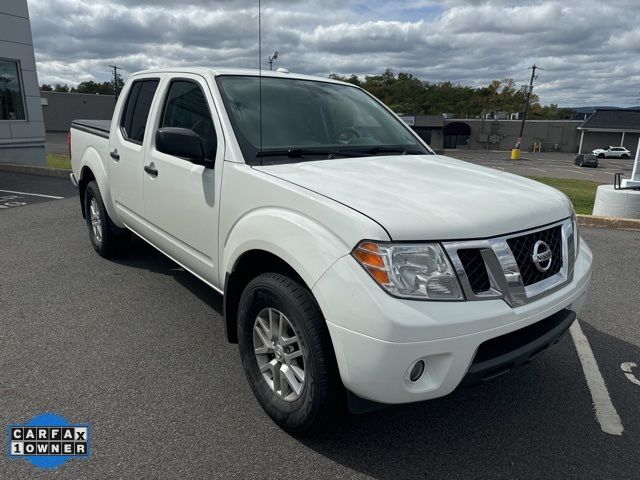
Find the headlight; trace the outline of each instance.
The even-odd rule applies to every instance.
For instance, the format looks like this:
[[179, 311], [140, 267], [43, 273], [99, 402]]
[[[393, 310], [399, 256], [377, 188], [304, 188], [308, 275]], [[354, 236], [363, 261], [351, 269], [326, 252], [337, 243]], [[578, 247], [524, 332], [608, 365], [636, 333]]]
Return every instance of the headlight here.
[[392, 244], [363, 241], [352, 252], [354, 257], [380, 286], [390, 294], [398, 297], [414, 299], [449, 300], [463, 300], [462, 292], [456, 275], [445, 253], [440, 245], [431, 243], [427, 244]]

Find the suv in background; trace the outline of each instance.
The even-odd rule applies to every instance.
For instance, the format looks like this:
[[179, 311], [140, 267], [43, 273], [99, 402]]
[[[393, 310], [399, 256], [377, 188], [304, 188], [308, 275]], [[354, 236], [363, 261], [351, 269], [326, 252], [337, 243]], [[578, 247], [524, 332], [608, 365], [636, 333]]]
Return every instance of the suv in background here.
[[630, 151], [624, 147], [617, 147], [610, 146], [600, 149], [596, 149], [592, 151], [592, 154], [597, 156], [599, 158], [630, 158]]

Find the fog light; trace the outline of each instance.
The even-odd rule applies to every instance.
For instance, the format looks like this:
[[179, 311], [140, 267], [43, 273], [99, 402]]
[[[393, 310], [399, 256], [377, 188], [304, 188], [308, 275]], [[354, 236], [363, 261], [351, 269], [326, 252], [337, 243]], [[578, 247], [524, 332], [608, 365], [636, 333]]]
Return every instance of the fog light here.
[[418, 360], [413, 366], [410, 372], [410, 373], [409, 377], [412, 382], [416, 382], [422, 375], [424, 371], [425, 365], [424, 361], [422, 360]]

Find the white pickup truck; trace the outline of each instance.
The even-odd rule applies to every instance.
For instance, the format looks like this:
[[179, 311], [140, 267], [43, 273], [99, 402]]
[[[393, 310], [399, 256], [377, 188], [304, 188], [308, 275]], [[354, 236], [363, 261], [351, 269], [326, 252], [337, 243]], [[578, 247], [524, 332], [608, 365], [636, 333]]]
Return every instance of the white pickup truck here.
[[363, 411], [381, 404], [416, 402], [446, 395], [459, 385], [487, 381], [529, 361], [560, 339], [581, 310], [590, 277], [592, 253], [579, 236], [571, 202], [556, 190], [524, 178], [437, 155], [386, 106], [358, 87], [332, 80], [286, 73], [231, 69], [180, 69], [146, 71], [134, 74], [123, 89], [111, 122], [73, 121], [70, 137], [73, 172], [93, 248], [105, 258], [123, 251], [131, 231], [222, 294], [227, 340], [238, 343], [245, 374], [260, 405], [283, 429], [301, 431], [332, 422], [338, 412]]

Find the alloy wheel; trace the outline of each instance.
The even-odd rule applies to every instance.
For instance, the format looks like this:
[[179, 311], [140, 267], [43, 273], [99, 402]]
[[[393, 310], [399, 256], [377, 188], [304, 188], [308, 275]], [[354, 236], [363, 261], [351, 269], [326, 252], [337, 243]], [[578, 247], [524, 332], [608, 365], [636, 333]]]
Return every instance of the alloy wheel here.
[[98, 205], [95, 197], [92, 197], [90, 203], [90, 220], [94, 238], [98, 244], [102, 242], [102, 222]]
[[306, 355], [300, 340], [300, 335], [290, 319], [276, 308], [264, 308], [258, 314], [254, 323], [253, 334], [253, 344], [256, 360], [264, 380], [277, 397], [289, 402], [297, 400], [301, 395], [305, 386], [305, 377]]

